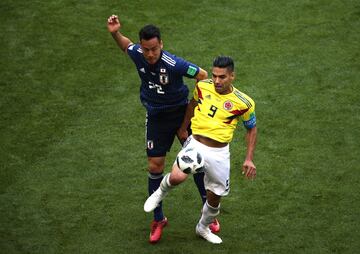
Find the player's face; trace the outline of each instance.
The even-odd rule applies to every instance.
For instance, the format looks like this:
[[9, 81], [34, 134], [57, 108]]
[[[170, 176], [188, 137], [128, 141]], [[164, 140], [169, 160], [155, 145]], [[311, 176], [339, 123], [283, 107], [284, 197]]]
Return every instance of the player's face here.
[[161, 51], [163, 47], [162, 41], [155, 37], [149, 40], [143, 40], [143, 38], [140, 42], [140, 45], [143, 52], [143, 55], [148, 63], [151, 64], [155, 64], [159, 59], [161, 55]]
[[212, 78], [214, 85], [215, 90], [220, 94], [227, 94], [231, 92], [232, 90], [232, 83], [235, 77], [233, 72], [230, 71], [226, 68], [213, 67], [212, 72]]

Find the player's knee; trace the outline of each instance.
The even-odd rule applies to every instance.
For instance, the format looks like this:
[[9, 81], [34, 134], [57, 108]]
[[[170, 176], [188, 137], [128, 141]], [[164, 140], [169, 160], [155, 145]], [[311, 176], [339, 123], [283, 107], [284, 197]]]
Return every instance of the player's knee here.
[[165, 159], [161, 157], [149, 157], [148, 160], [148, 169], [150, 173], [156, 173], [154, 174], [162, 173], [164, 170], [165, 163]]
[[188, 176], [188, 174], [183, 173], [181, 170], [176, 167], [174, 167], [170, 175], [169, 181], [172, 186], [175, 186], [180, 184], [186, 180]]
[[219, 206], [220, 204], [221, 197], [212, 192], [208, 190], [207, 193], [207, 201], [209, 205], [215, 208]]

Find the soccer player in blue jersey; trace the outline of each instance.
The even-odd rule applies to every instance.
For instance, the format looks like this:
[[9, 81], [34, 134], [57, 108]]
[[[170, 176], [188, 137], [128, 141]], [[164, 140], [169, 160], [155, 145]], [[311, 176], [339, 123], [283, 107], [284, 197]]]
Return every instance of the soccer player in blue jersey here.
[[[183, 77], [193, 78], [199, 81], [207, 78], [207, 72], [198, 66], [181, 58], [171, 54], [163, 49], [163, 43], [161, 39], [160, 31], [155, 25], [147, 25], [142, 28], [139, 33], [139, 43], [134, 43], [128, 38], [119, 32], [121, 25], [117, 15], [113, 15], [108, 18], [108, 22], [107, 26], [109, 31], [119, 47], [123, 51], [131, 58], [135, 65], [141, 80], [140, 93], [140, 99], [147, 111], [146, 120], [146, 133], [148, 164], [149, 177], [148, 178], [148, 191], [150, 196], [159, 186], [163, 178], [163, 173], [165, 165], [165, 157], [172, 145], [176, 135], [181, 142], [184, 142], [188, 136], [188, 131], [180, 127], [184, 118], [188, 102], [188, 87], [184, 84]], [[162, 203], [154, 210], [154, 219], [151, 224], [150, 243], [157, 243], [161, 238], [162, 230], [167, 224], [167, 219], [164, 215], [162, 209]], [[206, 200], [206, 193], [203, 180], [204, 174], [200, 173], [193, 176], [204, 204]], [[220, 230], [220, 226], [216, 218], [210, 226], [211, 230], [216, 233]]]

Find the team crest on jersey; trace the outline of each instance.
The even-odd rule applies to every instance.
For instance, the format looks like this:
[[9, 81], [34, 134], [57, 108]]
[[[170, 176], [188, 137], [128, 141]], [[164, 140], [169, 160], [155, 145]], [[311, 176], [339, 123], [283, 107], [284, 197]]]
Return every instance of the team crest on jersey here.
[[162, 85], [165, 85], [169, 83], [169, 78], [165, 68], [160, 68], [159, 80]]
[[228, 100], [224, 102], [223, 106], [225, 110], [231, 110], [233, 107], [233, 103], [229, 100]]
[[154, 144], [152, 140], [148, 140], [147, 143], [147, 147], [150, 151], [151, 150], [154, 148]]

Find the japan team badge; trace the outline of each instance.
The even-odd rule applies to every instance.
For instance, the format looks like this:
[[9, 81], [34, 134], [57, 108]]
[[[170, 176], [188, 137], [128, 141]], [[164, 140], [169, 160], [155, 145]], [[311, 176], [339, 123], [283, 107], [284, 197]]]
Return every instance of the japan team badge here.
[[159, 80], [162, 85], [165, 85], [169, 83], [169, 78], [165, 68], [160, 68]]

